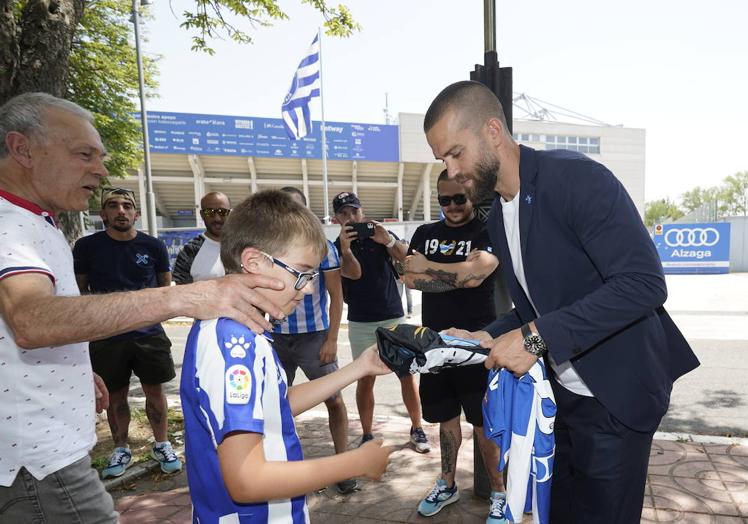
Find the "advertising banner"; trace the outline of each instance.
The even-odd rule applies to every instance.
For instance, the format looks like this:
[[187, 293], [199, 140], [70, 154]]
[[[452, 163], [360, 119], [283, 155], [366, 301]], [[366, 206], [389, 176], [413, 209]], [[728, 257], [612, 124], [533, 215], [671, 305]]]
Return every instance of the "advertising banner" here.
[[181, 229], [177, 230], [158, 230], [158, 237], [166, 245], [169, 256], [171, 270], [173, 271], [176, 258], [183, 245], [190, 241], [193, 238], [202, 233], [205, 229]]
[[653, 239], [666, 274], [686, 274], [729, 273], [730, 238], [730, 223], [704, 223], [684, 224], [657, 224], [654, 229]]
[[[149, 140], [150, 150], [154, 153], [241, 156], [284, 158], [305, 158], [322, 159], [320, 122], [313, 121], [311, 133], [300, 140], [293, 141], [288, 138], [281, 119], [251, 117], [161, 112], [148, 112]], [[329, 160], [362, 160], [386, 162], [399, 162], [398, 125], [331, 122], [327, 121], [325, 125], [328, 155]]]

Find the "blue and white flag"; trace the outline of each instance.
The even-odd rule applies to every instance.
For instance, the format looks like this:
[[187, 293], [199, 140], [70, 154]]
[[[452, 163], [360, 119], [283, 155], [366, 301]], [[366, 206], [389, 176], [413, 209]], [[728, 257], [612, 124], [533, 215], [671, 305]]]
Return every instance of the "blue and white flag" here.
[[505, 513], [508, 522], [522, 522], [524, 512], [533, 511], [533, 524], [548, 524], [550, 520], [550, 497], [555, 445], [553, 428], [556, 412], [555, 400], [542, 358], [540, 358], [526, 374], [518, 379], [506, 369], [489, 371], [488, 385], [483, 404], [484, 430], [486, 437], [493, 440], [501, 449], [499, 471], [508, 466]]
[[316, 35], [306, 54], [297, 68], [288, 93], [284, 99], [282, 106], [282, 118], [290, 140], [299, 140], [311, 132], [311, 119], [309, 104], [312, 98], [320, 96], [320, 66], [319, 35]]

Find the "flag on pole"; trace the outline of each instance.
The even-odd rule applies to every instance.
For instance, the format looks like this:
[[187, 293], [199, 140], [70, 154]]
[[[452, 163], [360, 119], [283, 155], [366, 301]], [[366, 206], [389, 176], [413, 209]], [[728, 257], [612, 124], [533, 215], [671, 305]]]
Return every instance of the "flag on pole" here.
[[309, 104], [312, 98], [320, 96], [320, 68], [319, 35], [316, 35], [306, 54], [300, 63], [296, 71], [289, 90], [282, 105], [282, 117], [287, 134], [291, 140], [298, 140], [311, 132], [311, 119]]

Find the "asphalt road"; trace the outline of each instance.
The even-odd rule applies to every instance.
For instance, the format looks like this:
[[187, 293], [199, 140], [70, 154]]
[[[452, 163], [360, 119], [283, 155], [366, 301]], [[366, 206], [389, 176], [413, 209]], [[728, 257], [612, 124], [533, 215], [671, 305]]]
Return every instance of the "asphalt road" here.
[[[701, 361], [701, 366], [678, 381], [673, 390], [670, 409], [661, 424], [660, 431], [703, 435], [748, 436], [748, 336], [748, 273], [723, 275], [688, 275], [668, 276], [669, 299], [666, 305]], [[375, 415], [407, 416], [401, 398], [399, 382], [393, 374], [377, 378], [375, 393], [377, 401]], [[190, 324], [169, 322], [164, 325], [173, 344], [173, 355], [178, 368], [177, 377], [166, 386], [171, 406], [178, 402], [179, 379], [184, 347]], [[341, 327], [339, 346], [339, 358], [342, 366], [351, 361], [351, 357], [347, 337], [347, 325]], [[355, 386], [346, 387], [343, 393], [348, 410], [352, 418], [356, 417]], [[130, 393], [134, 404], [142, 401], [142, 391], [135, 379]], [[415, 291], [415, 316], [408, 322], [419, 323], [420, 298]], [[300, 371], [297, 383], [304, 379]]]

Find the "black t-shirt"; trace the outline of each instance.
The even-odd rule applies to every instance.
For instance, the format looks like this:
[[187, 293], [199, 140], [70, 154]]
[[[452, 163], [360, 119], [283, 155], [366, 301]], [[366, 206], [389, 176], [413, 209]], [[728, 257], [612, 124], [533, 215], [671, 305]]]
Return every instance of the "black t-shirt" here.
[[[404, 316], [401, 299], [396, 282], [397, 277], [389, 255], [385, 246], [367, 238], [362, 241], [357, 239], [351, 243], [351, 250], [361, 266], [362, 274], [361, 279], [355, 280], [342, 277], [342, 286], [344, 299], [348, 306], [348, 320], [358, 322], [376, 322]], [[338, 237], [334, 243], [340, 252], [340, 241]], [[394, 238], [398, 237], [390, 231]]]
[[[79, 239], [73, 249], [75, 275], [86, 275], [90, 290], [95, 293], [105, 293], [158, 287], [157, 274], [170, 271], [168, 252], [163, 242], [139, 231], [134, 239], [125, 241], [115, 240], [104, 231]], [[116, 336], [111, 339], [122, 339], [162, 333], [163, 331], [160, 323]]]
[[[477, 287], [457, 289], [440, 293], [422, 292], [422, 324], [437, 331], [451, 327], [455, 327], [472, 331], [482, 329], [496, 318], [493, 300], [494, 272]], [[487, 230], [484, 223], [476, 217], [467, 224], [456, 227], [449, 227], [442, 221], [419, 226], [411, 238], [409, 249], [418, 251], [430, 261], [438, 263], [455, 263], [464, 262], [470, 252], [477, 249], [492, 252]]]

